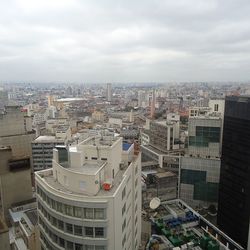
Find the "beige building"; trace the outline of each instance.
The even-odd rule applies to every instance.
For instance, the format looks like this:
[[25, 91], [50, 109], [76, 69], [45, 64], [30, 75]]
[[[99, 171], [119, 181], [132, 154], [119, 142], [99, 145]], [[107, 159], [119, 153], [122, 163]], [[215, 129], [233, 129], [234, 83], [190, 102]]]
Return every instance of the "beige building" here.
[[50, 133], [55, 134], [58, 127], [59, 126], [69, 126], [69, 120], [66, 118], [55, 118], [53, 119], [48, 119], [46, 122], [46, 130]]
[[6, 250], [10, 250], [10, 243], [9, 234], [9, 230], [2, 216], [0, 214], [0, 249]]
[[13, 158], [11, 148], [9, 147], [1, 147], [0, 150], [0, 192], [1, 208], [4, 214], [6, 220], [8, 221], [9, 217], [8, 210], [11, 206], [14, 203], [30, 199], [32, 198], [31, 172], [30, 161], [30, 157], [20, 158]]
[[104, 113], [100, 111], [94, 111], [92, 114], [92, 120], [95, 121], [100, 121], [100, 122], [104, 121], [105, 116], [104, 118]]
[[32, 124], [31, 118], [25, 116], [25, 113], [21, 112], [20, 106], [6, 106], [4, 113], [0, 114], [0, 146], [11, 146], [13, 156], [20, 157], [31, 157], [32, 154], [31, 149], [31, 142], [35, 137], [35, 133], [32, 129], [31, 122]]
[[36, 172], [37, 195], [39, 222], [42, 249], [52, 248], [55, 249], [67, 249], [84, 250], [88, 249], [97, 250], [133, 250], [139, 248], [141, 233], [141, 164], [140, 155], [135, 155], [129, 145], [123, 148], [122, 137], [104, 136], [88, 138], [77, 145], [66, 148], [60, 148], [54, 149], [53, 160], [53, 168], [51, 169]]

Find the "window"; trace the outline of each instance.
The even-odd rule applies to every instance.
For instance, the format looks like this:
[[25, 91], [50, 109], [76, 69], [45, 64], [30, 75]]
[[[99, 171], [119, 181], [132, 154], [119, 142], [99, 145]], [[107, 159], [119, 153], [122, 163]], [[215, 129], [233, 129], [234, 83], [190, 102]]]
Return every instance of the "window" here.
[[126, 234], [125, 234], [123, 239], [122, 242], [122, 246], [123, 248], [126, 241]]
[[104, 219], [105, 218], [104, 209], [102, 208], [95, 208], [94, 211], [94, 218], [97, 219]]
[[57, 211], [61, 213], [63, 212], [63, 208], [62, 203], [58, 202], [57, 203]]
[[66, 232], [70, 233], [71, 235], [73, 232], [73, 228], [72, 224], [66, 223]]
[[58, 228], [63, 231], [64, 229], [64, 225], [63, 221], [59, 220], [58, 221]]
[[218, 111], [219, 106], [220, 105], [216, 104], [214, 106], [214, 111]]
[[73, 207], [69, 205], [64, 204], [66, 205], [64, 205], [65, 210], [65, 214], [71, 216], [73, 216]]
[[206, 182], [206, 171], [192, 170], [186, 169], [182, 169], [181, 172], [181, 183], [188, 184], [193, 184], [201, 182]]
[[105, 250], [105, 247], [103, 246], [95, 246], [95, 250]]
[[136, 203], [135, 210], [135, 214], [137, 212], [138, 208], [137, 204]]
[[57, 239], [58, 239], [57, 235], [53, 234], [51, 236], [52, 241], [56, 243], [57, 243]]
[[126, 218], [125, 218], [123, 223], [122, 226], [122, 233], [126, 227]]
[[52, 224], [53, 226], [57, 226], [57, 219], [53, 217], [52, 218]]
[[67, 241], [67, 244], [66, 249], [69, 250], [73, 250], [74, 249], [73, 242]]
[[93, 237], [94, 236], [93, 232], [94, 234], [93, 229], [93, 227], [85, 227], [85, 236], [89, 237]]
[[102, 227], [96, 227], [95, 230], [95, 237], [99, 238], [100, 237], [104, 237], [104, 228]]
[[59, 245], [64, 248], [65, 241], [63, 240], [65, 239], [59, 238]]
[[123, 216], [126, 210], [126, 203], [125, 203], [122, 209], [122, 214]]
[[92, 245], [85, 245], [85, 250], [94, 250], [94, 246]]
[[122, 200], [123, 200], [126, 194], [126, 188], [125, 186], [122, 192]]
[[83, 250], [83, 245], [75, 243], [75, 250]]
[[74, 234], [80, 236], [82, 236], [82, 226], [74, 225]]
[[84, 210], [85, 214], [85, 218], [88, 219], [93, 219], [93, 208], [85, 208]]
[[78, 218], [81, 218], [82, 216], [82, 208], [80, 207], [74, 207], [74, 216]]

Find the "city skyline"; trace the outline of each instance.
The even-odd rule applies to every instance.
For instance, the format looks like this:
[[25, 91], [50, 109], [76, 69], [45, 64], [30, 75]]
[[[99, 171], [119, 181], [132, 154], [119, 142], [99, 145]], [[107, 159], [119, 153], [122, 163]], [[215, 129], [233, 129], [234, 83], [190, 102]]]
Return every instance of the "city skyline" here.
[[0, 68], [1, 82], [66, 82], [156, 82], [191, 81], [249, 81], [248, 66], [250, 61], [249, 46], [249, 25], [250, 21], [247, 14], [250, 8], [250, 4], [246, 2], [224, 1], [179, 1], [175, 3], [171, 1], [128, 1], [124, 2], [110, 1], [101, 2], [93, 1], [48, 1], [37, 1], [24, 0], [20, 1], [1, 2], [0, 19]]

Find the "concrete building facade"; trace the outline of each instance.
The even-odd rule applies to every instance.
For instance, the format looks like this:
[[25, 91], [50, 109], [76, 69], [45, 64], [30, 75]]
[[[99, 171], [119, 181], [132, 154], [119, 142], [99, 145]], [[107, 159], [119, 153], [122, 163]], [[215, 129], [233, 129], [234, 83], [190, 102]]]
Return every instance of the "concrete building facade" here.
[[[51, 169], [36, 172], [36, 177], [39, 223], [41, 238], [42, 249], [64, 249], [85, 250], [89, 249], [96, 250], [139, 249], [141, 233], [141, 167], [140, 154], [130, 157], [131, 153], [130, 147], [122, 148], [122, 137], [101, 137], [92, 137], [85, 140], [74, 147], [54, 149], [53, 160], [53, 168]], [[126, 155], [121, 152], [127, 151]]]
[[35, 139], [32, 143], [32, 149], [33, 167], [34, 171], [37, 171], [45, 169], [50, 168], [52, 167], [53, 149], [55, 146], [60, 145], [65, 145], [65, 140], [61, 138], [59, 138], [55, 136], [39, 136], [39, 137]]
[[25, 113], [21, 112], [20, 106], [6, 106], [4, 112], [0, 116], [0, 145], [5, 146], [11, 146], [13, 156], [20, 157], [31, 157], [32, 153], [31, 148], [31, 142], [35, 137], [35, 131], [32, 131], [31, 120], [29, 117], [25, 117]]
[[191, 206], [196, 207], [204, 206], [207, 207], [212, 204], [217, 206], [219, 185], [220, 167], [221, 163], [220, 159], [221, 153], [221, 145], [223, 125], [224, 100], [213, 100], [209, 102], [210, 107], [201, 108], [199, 107], [190, 109], [190, 112], [188, 128], [188, 148], [186, 154], [180, 160], [180, 182], [179, 197]]
[[26, 157], [24, 158], [13, 158], [12, 152], [10, 147], [1, 147], [0, 150], [0, 194], [1, 210], [2, 210], [6, 220], [8, 221], [9, 215], [8, 210], [12, 205], [14, 203], [30, 199], [32, 198], [31, 172], [30, 159]]

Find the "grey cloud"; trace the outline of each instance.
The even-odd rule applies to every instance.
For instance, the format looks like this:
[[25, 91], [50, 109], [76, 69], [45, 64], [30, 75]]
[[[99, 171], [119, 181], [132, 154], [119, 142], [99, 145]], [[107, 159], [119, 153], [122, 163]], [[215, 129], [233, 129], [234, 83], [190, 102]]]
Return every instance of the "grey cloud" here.
[[91, 0], [42, 0], [12, 0], [8, 1], [0, 0], [0, 81], [77, 81], [81, 82], [110, 81], [162, 81], [235, 80], [249, 80], [249, 74], [247, 68], [250, 63], [250, 18], [248, 14], [250, 10], [250, 2], [246, 0], [188, 0], [151, 0], [123, 1], [107, 0], [103, 1]]

